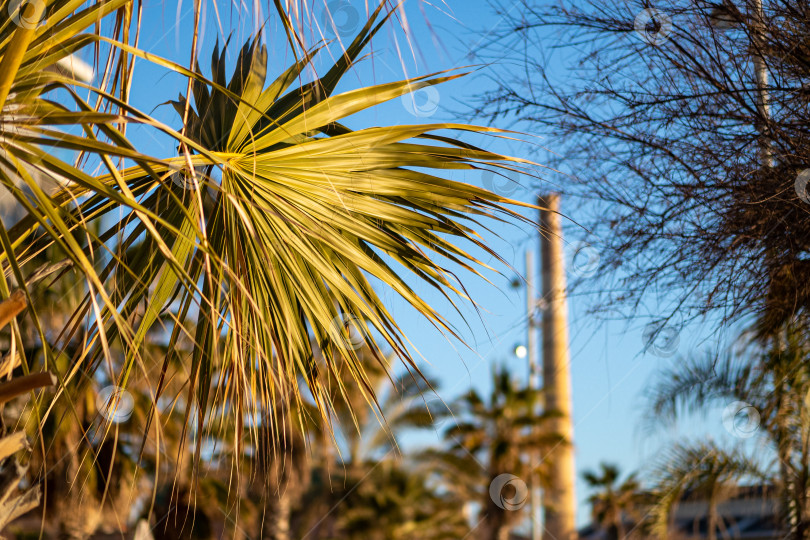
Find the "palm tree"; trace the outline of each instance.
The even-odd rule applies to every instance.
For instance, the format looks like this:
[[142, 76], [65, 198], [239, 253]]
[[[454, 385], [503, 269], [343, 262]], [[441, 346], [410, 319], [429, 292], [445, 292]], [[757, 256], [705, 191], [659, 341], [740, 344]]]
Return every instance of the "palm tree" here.
[[[356, 397], [336, 406], [336, 425], [345, 426], [341, 431], [341, 452], [333, 466], [332, 480], [336, 486], [345, 486], [336, 493], [345, 492], [347, 499], [335, 521], [335, 529], [348, 539], [408, 539], [435, 540], [460, 537], [458, 528], [464, 524], [458, 499], [451, 496], [441, 496], [429, 484], [430, 474], [416, 463], [410, 462], [402, 456], [397, 437], [402, 431], [428, 429], [432, 427], [432, 414], [422, 396], [435, 389], [434, 382], [419, 378], [411, 373], [404, 373], [392, 381], [386, 375], [384, 367], [370, 367], [368, 369], [378, 399], [377, 403], [361, 403]], [[367, 361], [374, 361], [367, 353]]]
[[583, 472], [583, 478], [589, 487], [595, 491], [588, 499], [591, 505], [594, 522], [604, 529], [607, 533], [608, 540], [621, 540], [625, 538], [625, 516], [632, 516], [635, 512], [640, 501], [640, 486], [633, 473], [619, 483], [620, 470], [614, 465], [601, 462], [599, 472], [587, 471]]
[[[767, 351], [755, 350], [753, 355], [729, 355], [718, 359], [710, 356], [688, 360], [667, 371], [649, 391], [651, 421], [673, 421], [681, 414], [705, 410], [714, 405], [725, 405], [731, 414], [747, 415], [747, 429], [754, 430], [768, 441], [774, 452], [779, 481], [777, 487], [782, 496], [784, 521], [790, 524], [792, 538], [804, 538], [810, 528], [810, 503], [807, 496], [810, 478], [810, 416], [806, 406], [806, 397], [810, 391], [810, 350], [800, 333], [788, 331], [781, 348], [772, 348]], [[728, 418], [733, 432], [737, 418]], [[745, 438], [753, 433], [742, 433]]]
[[[44, 365], [51, 367], [66, 352], [71, 360], [59, 374], [61, 390], [71, 397], [70, 380], [93, 376], [104, 361], [117, 368], [110, 382], [132, 388], [140, 373], [159, 373], [150, 392], [152, 413], [143, 424], [144, 439], [158, 417], [157, 404], [176, 375], [184, 377], [184, 426], [177, 439], [183, 449], [189, 425], [200, 438], [215, 410], [224, 409], [236, 419], [248, 412], [245, 396], [254, 396], [262, 417], [288, 423], [306, 400], [314, 403], [325, 427], [334, 413], [327, 380], [342, 370], [351, 378], [342, 395], [360, 393], [369, 403], [377, 399], [349, 328], [353, 325], [373, 357], [382, 362], [388, 351], [421, 377], [395, 318], [382, 301], [381, 288], [398, 294], [439, 330], [456, 336], [446, 317], [417, 294], [408, 279], [411, 275], [441, 291], [453, 303], [466, 300], [464, 288], [447, 266], [455, 263], [475, 274], [488, 267], [471, 254], [477, 247], [497, 257], [478, 231], [484, 219], [524, 219], [507, 206], [518, 203], [484, 189], [441, 177], [443, 169], [473, 170], [487, 168], [521, 171], [528, 162], [490, 152], [434, 131], [449, 130], [498, 135], [496, 129], [447, 123], [352, 129], [343, 122], [357, 112], [460, 75], [435, 74], [337, 93], [335, 89], [392, 14], [381, 2], [361, 31], [321, 76], [310, 69], [316, 50], [302, 50], [293, 21], [276, 2], [296, 62], [271, 82], [267, 77], [267, 52], [257, 36], [242, 47], [231, 78], [225, 72], [225, 47], [215, 49], [208, 76], [195, 59], [188, 68], [140, 50], [131, 29], [139, 24], [137, 3], [119, 0], [88, 5], [82, 0], [46, 0], [29, 4], [0, 0], [0, 12], [13, 15], [0, 24], [0, 182], [27, 212], [11, 229], [0, 224], [1, 293], [8, 293], [5, 276], [24, 284], [21, 269], [45, 250], [58, 248], [84, 280], [81, 298], [55, 344], [42, 339]], [[173, 128], [130, 106], [128, 96], [135, 57], [187, 77], [188, 92], [173, 104], [179, 115]], [[95, 44], [110, 58], [95, 85], [52, 68], [70, 55]], [[125, 133], [132, 122], [174, 137], [178, 153], [155, 157], [145, 153]], [[148, 353], [148, 335], [161, 324], [170, 335], [163, 363]], [[63, 187], [54, 194], [40, 188], [37, 176], [57, 178]], [[48, 150], [63, 149], [79, 152], [83, 159], [69, 164]], [[39, 308], [32, 303], [30, 313], [35, 327], [41, 328]], [[193, 346], [187, 355], [175, 349], [183, 338]], [[230, 422], [233, 438], [240, 436], [239, 422]], [[77, 335], [84, 337], [75, 351], [68, 346]], [[275, 438], [286, 432], [277, 426], [269, 430]], [[126, 351], [122, 362], [113, 357], [115, 351]], [[192, 455], [199, 462], [201, 439]]]
[[307, 489], [309, 466], [305, 438], [308, 434], [301, 428], [306, 420], [289, 413], [287, 403], [281, 403], [274, 418], [268, 419], [261, 424], [261, 432], [256, 452], [261, 473], [258, 477], [262, 482], [263, 488], [264, 510], [262, 518], [261, 537], [270, 540], [291, 540], [291, 517], [294, 505]]
[[[328, 537], [363, 538], [451, 538], [458, 533], [458, 507], [452, 499], [440, 497], [428, 484], [426, 475], [400, 456], [397, 436], [401, 431], [429, 428], [432, 420], [423, 395], [435, 389], [435, 383], [407, 371], [394, 379], [389, 378], [386, 367], [393, 359], [388, 357], [382, 365], [367, 346], [356, 351], [376, 400], [371, 402], [361, 392], [351, 392], [352, 375], [345, 366], [327, 381], [327, 394], [333, 404], [334, 448], [330, 445], [331, 428], [319, 425], [311, 425], [310, 441], [322, 448], [311, 453], [309, 462], [312, 487], [305, 497], [307, 508], [299, 512], [299, 535], [310, 534], [312, 538]], [[330, 512], [336, 504], [340, 504], [340, 511]]]
[[[39, 435], [48, 442], [44, 452], [33, 454], [30, 465], [45, 487], [44, 516], [48, 527], [57, 538], [85, 539], [97, 532], [122, 533], [128, 529], [130, 508], [144, 495], [142, 478], [135, 475], [139, 439], [137, 434], [143, 429], [149, 398], [136, 392], [136, 384], [126, 394], [127, 398], [134, 396], [136, 403], [122, 405], [127, 408], [113, 413], [112, 402], [116, 397], [105, 398], [98, 386], [109, 386], [109, 381], [99, 377], [96, 382], [77, 377], [54, 393], [48, 392], [39, 401], [26, 403], [18, 419], [25, 424], [31, 438]], [[53, 368], [63, 372], [68, 361], [68, 357], [60, 356]], [[8, 416], [18, 415], [15, 408]]]
[[[106, 410], [99, 389], [112, 384], [103, 371], [92, 375], [80, 371], [77, 376], [63, 383], [56, 393], [47, 391], [34, 400], [22, 396], [8, 404], [2, 410], [4, 424], [24, 425], [30, 437], [42, 436], [47, 443], [42, 453], [35, 453], [29, 463], [36, 477], [43, 482], [46, 497], [43, 505], [46, 527], [59, 538], [85, 538], [97, 531], [120, 532], [126, 530], [129, 511], [138, 494], [134, 473], [133, 453], [128, 448], [130, 431], [145, 408], [135, 408], [126, 411], [127, 423], [110, 425], [108, 419], [116, 414]], [[32, 269], [26, 281], [31, 304], [40, 313], [38, 325], [25, 316], [18, 322], [23, 354], [16, 357], [19, 365], [26, 356], [29, 370], [49, 366], [46, 351], [56, 340], [77, 300], [76, 281], [71, 274], [60, 272], [68, 266], [64, 261], [51, 264], [45, 261], [59, 258], [47, 251], [30, 262]], [[59, 373], [67, 373], [70, 355], [82, 346], [80, 337], [66, 342], [62, 353], [51, 359], [50, 368]], [[20, 374], [25, 370], [17, 364], [15, 371]]]
[[[447, 493], [441, 492], [431, 482], [431, 475], [425, 468], [403, 460], [388, 457], [366, 465], [363, 478], [351, 477], [351, 491], [344, 494], [342, 490], [335, 494], [345, 497], [336, 511], [338, 515], [335, 525], [335, 537], [350, 540], [456, 540], [465, 536], [469, 529], [462, 510], [464, 501]], [[324, 538], [313, 533], [312, 538]]]
[[763, 474], [756, 462], [743, 454], [740, 450], [725, 451], [710, 442], [691, 445], [679, 443], [666, 453], [653, 472], [655, 487], [654, 493], [656, 501], [651, 511], [653, 533], [661, 538], [668, 538], [674, 509], [685, 495], [706, 501], [708, 509], [707, 516], [708, 540], [716, 540], [718, 529], [726, 536], [728, 530], [718, 511], [718, 505], [734, 494], [741, 480], [749, 480], [762, 478]]
[[[351, 535], [355, 537], [379, 535], [389, 539], [402, 530], [446, 532], [441, 538], [453, 537], [446, 530], [459, 522], [449, 510], [450, 501], [440, 497], [426, 486], [422, 476], [397, 455], [396, 433], [402, 429], [424, 428], [430, 425], [430, 415], [422, 395], [433, 383], [406, 372], [392, 381], [367, 346], [356, 351], [378, 400], [370, 404], [360, 392], [351, 392], [352, 375], [343, 367], [326, 382], [327, 394], [333, 405], [332, 428], [323, 425], [315, 404], [308, 399], [294, 408], [287, 402], [279, 402], [272, 417], [249, 416], [241, 422], [242, 442], [238, 448], [226, 435], [230, 430], [222, 427], [234, 417], [218, 409], [206, 425], [206, 441], [216, 443], [215, 453], [204, 460], [210, 468], [205, 480], [230, 482], [234, 496], [243, 498], [249, 507], [252, 501], [261, 501], [264, 508], [257, 526], [259, 537], [276, 540], [309, 535], [313, 538]], [[366, 520], [369, 508], [378, 502], [387, 514], [374, 520]], [[422, 503], [408, 497], [410, 492], [419, 493]], [[235, 469], [227, 464], [229, 455], [237, 463]], [[341, 507], [339, 512], [329, 512], [338, 501]], [[243, 523], [242, 529], [253, 525]]]
[[[72, 506], [65, 505], [66, 499], [57, 502], [69, 510], [61, 513], [48, 512], [49, 522], [72, 516], [85, 520], [80, 527], [61, 527], [67, 536], [84, 535], [95, 526], [100, 508], [85, 505], [83, 517], [78, 508], [89, 499], [103, 500], [103, 494], [94, 492], [114, 467], [106, 467], [97, 459], [105, 446], [95, 447], [87, 440], [84, 421], [91, 417], [93, 405], [79, 398], [87, 395], [87, 379], [73, 376], [75, 384], [68, 384], [67, 373], [87, 374], [76, 364], [67, 369], [63, 352], [81, 354], [77, 346], [83, 336], [76, 321], [83, 318], [78, 301], [67, 311], [65, 294], [59, 294], [59, 302], [43, 297], [22, 279], [27, 265], [38, 264], [46, 254], [48, 262], [61, 250], [88, 276], [96, 274], [91, 260], [75, 256], [89, 246], [84, 237], [97, 238], [97, 223], [88, 223], [80, 230], [63, 222], [70, 205], [66, 190], [54, 195], [40, 180], [76, 188], [91, 178], [82, 169], [51, 154], [52, 150], [64, 149], [104, 156], [100, 165], [107, 171], [115, 169], [111, 162], [127, 144], [104, 142], [98, 132], [114, 132], [104, 125], [122, 117], [106, 108], [119, 99], [126, 101], [126, 90], [112, 81], [121, 82], [130, 68], [125, 52], [116, 48], [109, 50], [109, 63], [101, 78], [112, 84], [105, 88], [90, 88], [91, 98], [83, 99], [75, 87], [89, 87], [81, 73], [60, 68], [75, 52], [101, 40], [99, 33], [84, 32], [114, 14], [120, 23], [106, 37], [129, 42], [128, 29], [135, 20], [126, 0], [118, 0], [90, 5], [80, 0], [51, 0], [39, 2], [0, 1], [0, 10], [4, 15], [0, 28], [0, 188], [17, 203], [16, 213], [25, 215], [13, 233], [6, 228], [11, 219], [0, 224], [2, 243], [0, 292], [7, 295], [10, 279], [19, 284], [30, 322], [12, 331], [11, 340], [16, 342], [21, 372], [43, 367], [59, 372], [61, 399], [49, 404], [44, 399], [49, 393], [29, 402], [25, 411], [19, 401], [4, 411], [6, 415], [18, 413], [11, 421], [32, 418], [26, 427], [33, 436], [53, 436], [34, 447], [65, 450], [53, 460], [47, 459], [51, 474], [41, 473], [53, 481], [57, 472], [75, 471]], [[55, 494], [68, 495], [60, 487], [45, 491], [53, 510]], [[46, 455], [33, 454], [32, 464], [45, 463]], [[66, 328], [67, 321], [59, 318], [72, 315], [71, 328]], [[54, 93], [59, 89], [67, 98], [60, 101]], [[105, 65], [105, 52], [100, 52], [100, 65]], [[72, 291], [81, 298], [82, 288]], [[54, 341], [61, 341], [54, 353]]]
[[[544, 428], [545, 421], [554, 416], [553, 410], [536, 415], [535, 406], [541, 396], [535, 391], [518, 384], [505, 367], [493, 368], [491, 393], [486, 401], [474, 389], [459, 398], [450, 408], [459, 420], [445, 431], [444, 437], [447, 447], [438, 451], [429, 451], [426, 456], [437, 461], [439, 473], [445, 478], [445, 487], [466, 501], [479, 503], [481, 507], [476, 528], [483, 540], [506, 540], [510, 532], [523, 516], [521, 509], [526, 500], [526, 482], [535, 471], [542, 481], [547, 477], [548, 468], [554, 465], [544, 459], [539, 463], [530, 463], [526, 457], [532, 451], [544, 456], [558, 444], [569, 444], [560, 436]], [[502, 492], [492, 494], [493, 485]]]
[[[208, 77], [195, 61], [190, 70], [130, 45], [138, 11], [131, 0], [113, 0], [86, 7], [78, 0], [49, 0], [35, 3], [46, 11], [21, 14], [44, 23], [18, 26], [9, 20], [0, 26], [0, 181], [27, 210], [27, 216], [0, 236], [4, 248], [0, 261], [10, 274], [36, 254], [35, 245], [58, 245], [86, 279], [86, 289], [65, 336], [73, 336], [91, 319], [86, 349], [73, 358], [91, 373], [116, 343], [128, 353], [115, 382], [125, 387], [137, 369], [145, 370], [144, 339], [164, 312], [177, 310], [170, 343], [175, 343], [187, 327], [194, 327], [187, 401], [195, 404], [200, 425], [216, 403], [256, 388], [265, 413], [283, 396], [293, 394], [292, 407], [308, 393], [327, 419], [330, 405], [323, 381], [344, 364], [362, 393], [371, 392], [344, 322], [354, 320], [378, 359], [384, 346], [418, 373], [404, 335], [380, 298], [378, 283], [398, 294], [439, 330], [456, 335], [445, 318], [414, 291], [402, 273], [412, 274], [457, 302], [464, 290], [444, 264], [450, 260], [475, 273], [481, 262], [458, 245], [468, 242], [495, 256], [477, 231], [483, 218], [523, 219], [505, 205], [517, 203], [475, 186], [442, 178], [431, 171], [493, 167], [519, 171], [522, 162], [431, 132], [441, 129], [498, 134], [496, 129], [456, 124], [417, 125], [352, 129], [342, 123], [351, 115], [407, 93], [452, 79], [458, 75], [425, 76], [335, 94], [337, 85], [391, 14], [382, 3], [328, 71], [304, 83], [315, 51], [300, 51], [295, 25], [280, 6], [278, 13], [298, 61], [267, 85], [267, 50], [253, 39], [239, 52], [233, 77], [226, 77], [224, 53], [216, 49]], [[180, 117], [175, 130], [127, 104], [132, 59], [140, 58], [187, 77], [189, 92], [174, 103]], [[109, 86], [97, 88], [46, 68], [94, 42], [110, 48], [111, 68], [100, 77]], [[159, 157], [143, 154], [125, 135], [124, 126], [136, 122], [175, 138], [180, 153]], [[46, 152], [43, 147], [77, 149], [106, 172], [97, 177]], [[43, 192], [32, 179], [32, 169], [64, 180], [65, 187], [55, 195]], [[210, 391], [223, 343], [230, 386]], [[70, 106], [50, 99], [48, 91], [63, 88], [71, 98]], [[106, 27], [97, 21], [115, 14], [115, 35], [100, 35]], [[98, 100], [84, 102], [73, 89], [86, 87]], [[0, 0], [0, 11], [16, 13], [12, 0]], [[323, 353], [317, 362], [310, 344], [313, 338]], [[34, 196], [15, 188], [21, 180]], [[77, 243], [75, 235], [86, 236], [88, 245]], [[243, 401], [231, 413], [243, 415]], [[367, 337], [373, 333], [380, 337], [378, 345]], [[122, 171], [118, 162], [134, 163]], [[101, 222], [99, 234], [89, 225]]]
[[[5, 434], [5, 423], [2, 428], [3, 436], [0, 440], [0, 445], [3, 449], [0, 455], [0, 474], [4, 479], [1, 496], [4, 502], [0, 509], [0, 531], [4, 530], [13, 520], [37, 507], [41, 498], [40, 486], [37, 485], [24, 490], [18, 489], [28, 468], [20, 465], [19, 460], [13, 455], [21, 451], [30, 451], [24, 432], [17, 432], [10, 435]], [[0, 384], [0, 406], [20, 395], [45, 386], [51, 386], [56, 382], [51, 374], [32, 374]], [[12, 295], [0, 302], [0, 331], [27, 307], [24, 296], [16, 290]], [[0, 364], [0, 370], [8, 376], [15, 369], [18, 356], [12, 354], [5, 357]]]

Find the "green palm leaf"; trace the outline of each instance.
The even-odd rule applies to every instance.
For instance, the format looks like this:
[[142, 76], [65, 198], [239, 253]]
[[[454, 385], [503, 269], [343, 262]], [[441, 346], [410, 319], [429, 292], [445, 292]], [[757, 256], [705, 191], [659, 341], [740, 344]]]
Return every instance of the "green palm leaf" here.
[[[386, 348], [418, 372], [402, 331], [380, 297], [381, 288], [395, 292], [441, 331], [458, 336], [448, 319], [411, 288], [408, 279], [415, 278], [430, 284], [454, 304], [467, 299], [463, 285], [450, 269], [453, 264], [476, 274], [487, 267], [461, 245], [470, 245], [500, 259], [477, 232], [483, 219], [523, 219], [507, 205], [521, 204], [474, 186], [440, 177], [442, 169], [472, 170], [490, 166], [522, 171], [529, 163], [431, 133], [442, 129], [501, 135], [496, 129], [451, 123], [351, 129], [341, 124], [346, 117], [424, 87], [444, 82], [461, 75], [437, 74], [334, 94], [337, 84], [388, 17], [379, 7], [345, 53], [322, 78], [292, 88], [316, 51], [304, 56], [269, 85], [266, 79], [267, 52], [255, 39], [242, 48], [229, 81], [225, 71], [225, 50], [214, 49], [209, 78], [198, 67], [193, 72], [113, 39], [97, 38], [133, 56], [139, 56], [192, 78], [191, 93], [172, 104], [186, 124], [176, 132], [97, 89], [98, 94], [121, 109], [122, 114], [106, 116], [89, 108], [54, 116], [58, 121], [105, 127], [106, 143], [92, 135], [55, 137], [53, 144], [95, 152], [107, 166], [108, 175], [93, 177], [48, 157], [24, 139], [15, 146], [15, 152], [41, 160], [44, 167], [74, 181], [61, 195], [39, 197], [39, 206], [29, 205], [30, 216], [10, 232], [9, 243], [18, 246], [36, 231], [62, 247], [88, 277], [90, 291], [77, 312], [73, 333], [88, 320], [92, 321], [87, 350], [75, 360], [94, 366], [108, 353], [110, 343], [119, 342], [128, 355], [118, 384], [124, 386], [136, 367], [145, 369], [141, 352], [147, 331], [167, 319], [172, 333], [169, 349], [185, 334], [193, 336], [188, 403], [196, 403], [201, 422], [212, 408], [211, 399], [234, 406], [233, 415], [244, 415], [242, 395], [258, 395], [259, 408], [274, 409], [282, 399], [300, 403], [307, 393], [326, 416], [333, 405], [324, 380], [340, 371], [351, 373], [358, 388], [343, 388], [375, 401], [374, 389], [358, 356], [359, 342], [384, 366]], [[183, 153], [161, 159], [140, 155], [109, 123], [143, 121], [177, 138]], [[88, 219], [106, 225], [84, 248], [72, 239], [73, 232], [85, 229]], [[25, 57], [49, 60], [49, 39], [41, 33]], [[137, 165], [119, 172], [110, 157], [130, 158]], [[88, 18], [86, 14], [69, 20], [71, 32]], [[67, 28], [57, 24], [48, 35], [60, 39]], [[37, 143], [50, 135], [41, 130]], [[211, 398], [211, 381], [219, 381]]]

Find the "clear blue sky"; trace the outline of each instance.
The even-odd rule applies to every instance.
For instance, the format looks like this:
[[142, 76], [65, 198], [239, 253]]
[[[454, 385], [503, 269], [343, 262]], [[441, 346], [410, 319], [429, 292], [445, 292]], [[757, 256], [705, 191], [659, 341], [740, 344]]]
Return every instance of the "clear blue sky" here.
[[[651, 436], [640, 425], [644, 389], [657, 370], [678, 359], [678, 354], [666, 359], [644, 352], [643, 329], [657, 314], [653, 306], [629, 322], [600, 323], [585, 315], [594, 298], [587, 293], [587, 282], [570, 301], [571, 346], [577, 474], [604, 461], [618, 463], [625, 472], [647, 463], [672, 438], [709, 432], [721, 440], [726, 434], [718, 411], [680, 431], [664, 429]], [[472, 386], [487, 392], [491, 365], [503, 361], [518, 375], [525, 376], [527, 363], [511, 354], [515, 345], [526, 341], [525, 291], [509, 287], [516, 274], [500, 266], [503, 275], [488, 275], [494, 286], [468, 276], [465, 281], [480, 309], [480, 315], [465, 305], [466, 324], [457, 316], [451, 316], [470, 346], [447, 339], [417, 317], [402, 301], [386, 290], [382, 295], [428, 364], [427, 371], [440, 379], [440, 396], [448, 402]], [[460, 67], [477, 62], [469, 51], [477, 51], [485, 40], [484, 34], [501, 24], [486, 0], [453, 0], [434, 6], [415, 0], [407, 0], [406, 7], [411, 31], [410, 44], [395, 21], [374, 41], [373, 56], [346, 78], [341, 89], [347, 90], [361, 84], [379, 83], [403, 78], [403, 65], [409, 76]], [[454, 120], [453, 114], [469, 96], [488, 87], [486, 67], [472, 76], [440, 86], [436, 94], [417, 96], [416, 106], [400, 99], [349, 120], [350, 127]], [[191, 25], [190, 2], [183, 3], [177, 13], [174, 5], [145, 0], [141, 47], [187, 65]], [[148, 111], [186, 90], [182, 79], [141, 61], [137, 63], [133, 95], [136, 104]], [[201, 40], [201, 62], [206, 68], [220, 27], [234, 34], [234, 45], [240, 45], [254, 25], [223, 2], [218, 13], [207, 2], [205, 30]], [[495, 225], [492, 246], [522, 274], [525, 248], [537, 249], [537, 236], [531, 231], [511, 226]], [[696, 324], [681, 331], [677, 353], [682, 354], [716, 346], [713, 326]], [[290, 63], [276, 18], [271, 17], [268, 27], [271, 77]], [[543, 163], [548, 154], [532, 152], [538, 146], [479, 139], [469, 140]], [[144, 148], [161, 156], [174, 153], [171, 141], [134, 128], [128, 134]], [[352, 29], [355, 7], [362, 17], [366, 10], [362, 2], [331, 2], [339, 26]], [[580, 202], [563, 201], [563, 213], [577, 222], [587, 210]], [[525, 185], [510, 193], [516, 198], [533, 202], [537, 183], [525, 179]], [[584, 502], [588, 494], [580, 481], [577, 495], [581, 503], [579, 522], [586, 523], [589, 511]], [[485, 181], [480, 173], [452, 173], [452, 178], [478, 184]], [[449, 307], [427, 287], [414, 285], [428, 300], [443, 308]], [[574, 243], [585, 235], [576, 225], [566, 223], [566, 239]], [[166, 105], [155, 110], [161, 118], [177, 127], [174, 112]], [[539, 186], [550, 191], [563, 178], [545, 174]], [[564, 64], [549, 66], [564, 76]], [[323, 23], [322, 8], [317, 7], [317, 20]], [[231, 61], [239, 48], [232, 46]], [[438, 109], [431, 113], [438, 98]], [[559, 153], [565, 149], [548, 148]]]

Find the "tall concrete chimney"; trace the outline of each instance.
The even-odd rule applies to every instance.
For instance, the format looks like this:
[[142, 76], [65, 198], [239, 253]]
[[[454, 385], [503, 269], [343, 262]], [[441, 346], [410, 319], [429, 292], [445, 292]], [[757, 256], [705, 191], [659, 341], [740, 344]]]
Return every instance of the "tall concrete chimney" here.
[[550, 464], [549, 488], [544, 492], [543, 503], [545, 520], [543, 540], [577, 540], [576, 522], [575, 472], [574, 461], [570, 364], [566, 283], [561, 220], [559, 212], [560, 194], [550, 194], [544, 197], [539, 197], [541, 234], [542, 292], [545, 303], [542, 319], [543, 388], [545, 401], [545, 410], [558, 412], [561, 416], [550, 419], [549, 426], [552, 432], [562, 435], [568, 443], [557, 445], [546, 457]]

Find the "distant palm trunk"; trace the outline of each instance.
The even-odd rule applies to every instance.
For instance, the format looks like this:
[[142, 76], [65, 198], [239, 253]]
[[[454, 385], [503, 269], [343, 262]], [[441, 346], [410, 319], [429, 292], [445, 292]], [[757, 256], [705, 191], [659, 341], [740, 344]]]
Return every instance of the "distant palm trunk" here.
[[290, 521], [291, 507], [289, 494], [283, 489], [279, 491], [272, 490], [272, 492], [267, 494], [262, 531], [262, 539], [267, 540], [290, 540]]
[[480, 536], [475, 537], [483, 540], [509, 540], [511, 525], [497, 513], [489, 513], [485, 518], [485, 520], [481, 528]]
[[[259, 463], [261, 468], [265, 497], [264, 513], [261, 530], [263, 540], [291, 540], [291, 514], [293, 506], [304, 489], [308, 476], [306, 453], [303, 450], [305, 443], [300, 433], [296, 431], [289, 419], [281, 419], [281, 415], [288, 414], [287, 409], [276, 411], [279, 416], [265, 423], [260, 452], [261, 456]], [[281, 441], [276, 447], [274, 440]]]
[[708, 528], [708, 540], [717, 540], [718, 515], [717, 506], [717, 499], [716, 494], [713, 489], [708, 502], [708, 520], [707, 524]]
[[624, 540], [626, 536], [626, 532], [624, 526], [623, 519], [622, 521], [623, 515], [622, 517], [623, 512], [621, 507], [615, 508], [615, 532], [617, 540]]

